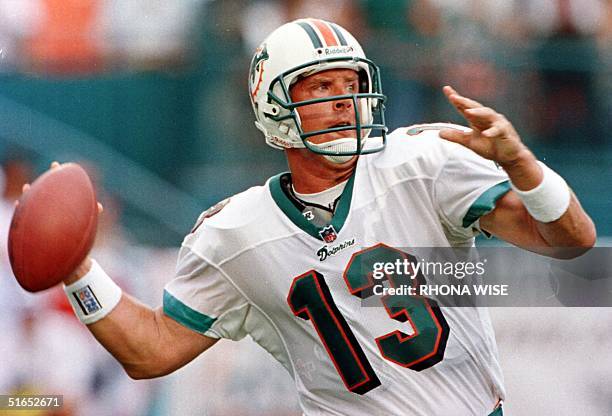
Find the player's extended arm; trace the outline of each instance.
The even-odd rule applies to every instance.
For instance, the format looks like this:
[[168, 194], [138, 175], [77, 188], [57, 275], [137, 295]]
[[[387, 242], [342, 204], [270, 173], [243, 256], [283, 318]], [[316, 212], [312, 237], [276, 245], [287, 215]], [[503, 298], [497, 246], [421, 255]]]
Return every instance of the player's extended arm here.
[[[120, 362], [130, 377], [137, 379], [158, 377], [171, 373], [189, 362], [216, 343], [217, 339], [212, 338], [201, 335], [179, 324], [164, 314], [162, 308], [154, 310], [124, 292], [118, 304], [108, 315], [94, 323], [86, 326], [101, 344]], [[64, 281], [67, 285], [76, 281], [87, 273], [91, 266], [91, 261], [88, 257], [71, 276]]]
[[[497, 201], [495, 209], [479, 219], [481, 228], [502, 239], [523, 248], [547, 255], [565, 257], [578, 255], [594, 245], [596, 238], [596, 231], [593, 222], [582, 208], [574, 193], [570, 191], [569, 206], [558, 219], [548, 222], [537, 221], [529, 212], [516, 192], [510, 191]], [[472, 150], [484, 158], [497, 162], [507, 173], [515, 188], [522, 192], [532, 190], [542, 183], [545, 173], [533, 154], [523, 143], [511, 123], [501, 114], [475, 101], [460, 95], [451, 87], [445, 86], [444, 93], [457, 110], [470, 123], [471, 131], [465, 132], [446, 128], [439, 133], [441, 138], [458, 143]], [[566, 251], [560, 248], [574, 248], [579, 250]]]

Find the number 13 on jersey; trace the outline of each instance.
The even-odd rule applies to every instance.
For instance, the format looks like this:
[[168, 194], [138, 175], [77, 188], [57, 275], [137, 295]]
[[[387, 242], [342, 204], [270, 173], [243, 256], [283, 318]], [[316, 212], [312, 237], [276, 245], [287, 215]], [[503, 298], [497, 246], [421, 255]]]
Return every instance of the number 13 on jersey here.
[[[379, 386], [380, 382], [348, 323], [338, 309], [322, 274], [312, 270], [294, 278], [287, 299], [294, 315], [312, 322], [335, 367], [349, 391], [359, 394], [363, 394]], [[442, 360], [450, 329], [436, 302], [427, 298], [407, 296], [382, 296], [381, 300], [390, 318], [402, 322], [412, 327], [411, 336], [398, 330], [386, 334], [375, 339], [382, 357], [394, 363], [415, 371], [420, 371], [433, 366]], [[353, 254], [344, 272], [344, 278], [350, 293], [360, 298], [366, 298], [373, 295], [372, 289], [375, 283], [371, 271], [378, 262], [415, 261], [410, 255], [381, 243]], [[418, 275], [413, 280], [405, 276], [388, 275], [386, 277], [393, 288], [405, 284], [424, 284], [424, 276]]]

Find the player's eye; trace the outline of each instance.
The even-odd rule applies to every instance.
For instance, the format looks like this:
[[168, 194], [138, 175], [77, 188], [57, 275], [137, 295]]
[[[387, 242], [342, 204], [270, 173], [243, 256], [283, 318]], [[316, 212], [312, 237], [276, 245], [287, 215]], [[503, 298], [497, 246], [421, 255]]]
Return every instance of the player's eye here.
[[326, 82], [322, 82], [318, 84], [317, 84], [315, 89], [318, 91], [328, 91], [330, 87], [330, 84]]
[[348, 92], [353, 93], [358, 92], [359, 89], [358, 82], [357, 80], [353, 80], [348, 82], [346, 88]]

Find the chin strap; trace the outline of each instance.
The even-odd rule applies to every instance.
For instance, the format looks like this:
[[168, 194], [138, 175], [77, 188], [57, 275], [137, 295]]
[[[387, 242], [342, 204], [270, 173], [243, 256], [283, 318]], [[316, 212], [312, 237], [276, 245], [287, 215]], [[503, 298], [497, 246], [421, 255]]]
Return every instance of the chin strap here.
[[321, 151], [339, 153], [353, 153], [350, 155], [334, 155], [326, 154], [321, 156], [334, 163], [344, 163], [350, 160], [357, 152], [357, 140], [354, 138], [340, 138], [324, 143], [317, 144], [313, 143], [309, 143], [309, 146], [317, 150]]
[[[349, 155], [321, 155], [331, 162], [340, 164], [351, 160], [357, 153], [357, 140], [354, 138], [340, 138], [325, 143], [317, 144], [309, 142], [309, 146], [321, 151], [343, 153], [353, 153]], [[367, 137], [362, 140], [362, 150], [374, 149], [378, 146], [382, 146], [382, 137]]]

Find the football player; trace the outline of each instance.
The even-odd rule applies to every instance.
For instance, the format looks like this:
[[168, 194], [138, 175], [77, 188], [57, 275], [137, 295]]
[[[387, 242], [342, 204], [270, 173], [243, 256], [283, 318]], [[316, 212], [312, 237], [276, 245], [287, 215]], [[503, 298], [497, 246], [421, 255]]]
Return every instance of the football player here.
[[271, 147], [284, 150], [290, 170], [226, 200], [202, 214], [180, 249], [176, 277], [164, 288], [162, 308], [152, 310], [118, 288], [95, 261], [88, 259], [65, 282], [65, 289], [77, 315], [134, 379], [166, 375], [194, 359], [222, 338], [238, 340], [248, 335], [283, 365], [294, 380], [305, 415], [500, 415], [504, 391], [493, 331], [485, 308], [445, 308], [428, 299], [408, 296], [378, 299], [380, 308], [362, 308], [362, 299], [370, 296], [373, 282], [364, 265], [405, 258], [407, 247], [470, 247], [477, 232], [486, 232], [518, 246], [547, 255], [558, 255], [557, 247], [591, 248], [596, 238], [595, 227], [563, 179], [537, 159], [524, 144], [508, 119], [495, 111], [444, 86], [444, 95], [470, 125], [422, 124], [387, 132], [379, 69], [364, 53], [356, 38], [337, 24], [315, 19], [301, 19], [280, 26], [259, 46], [250, 64], [249, 91], [258, 129]]

